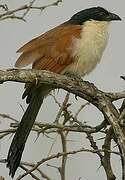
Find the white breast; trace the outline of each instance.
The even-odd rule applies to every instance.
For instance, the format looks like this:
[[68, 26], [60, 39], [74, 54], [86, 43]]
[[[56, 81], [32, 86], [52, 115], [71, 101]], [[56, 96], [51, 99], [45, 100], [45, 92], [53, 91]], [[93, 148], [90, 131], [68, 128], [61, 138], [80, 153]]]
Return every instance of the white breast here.
[[83, 76], [86, 74], [87, 74], [93, 70], [99, 62], [102, 56], [102, 54], [105, 48], [107, 43], [108, 35], [107, 28], [109, 23], [107, 22], [101, 21], [95, 21], [91, 20], [93, 21], [86, 21], [88, 22], [84, 23], [83, 28], [80, 39], [75, 39], [73, 43], [73, 47], [72, 51], [73, 53], [72, 55], [74, 59], [74, 63], [73, 63], [66, 68], [65, 71], [66, 71]]

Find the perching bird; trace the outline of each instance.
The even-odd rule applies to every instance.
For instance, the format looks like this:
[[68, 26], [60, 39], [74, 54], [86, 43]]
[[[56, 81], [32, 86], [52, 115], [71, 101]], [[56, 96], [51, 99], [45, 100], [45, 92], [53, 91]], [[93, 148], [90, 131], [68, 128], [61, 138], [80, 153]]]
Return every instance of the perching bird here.
[[[86, 9], [79, 12], [72, 16], [69, 20], [62, 24], [34, 39], [29, 42], [18, 50], [17, 52], [22, 53], [18, 60], [16, 62], [15, 66], [21, 68], [30, 64], [32, 64], [33, 69], [45, 70], [50, 71], [61, 74], [70, 73], [77, 77], [78, 76], [83, 76], [91, 72], [96, 66], [99, 62], [102, 56], [104, 50], [106, 46], [108, 37], [108, 27], [110, 22], [114, 20], [122, 20], [119, 16], [113, 13], [111, 13], [105, 9], [101, 7], [94, 7], [92, 8]], [[24, 98], [27, 97], [26, 101], [29, 105], [23, 116], [14, 136], [13, 140], [10, 147], [7, 159], [7, 167], [9, 167], [11, 177], [14, 177], [16, 171], [19, 165], [26, 142], [39, 110], [43, 102], [44, 97], [51, 91], [51, 87], [35, 85], [35, 82], [31, 84], [26, 84], [25, 91], [22, 97]]]

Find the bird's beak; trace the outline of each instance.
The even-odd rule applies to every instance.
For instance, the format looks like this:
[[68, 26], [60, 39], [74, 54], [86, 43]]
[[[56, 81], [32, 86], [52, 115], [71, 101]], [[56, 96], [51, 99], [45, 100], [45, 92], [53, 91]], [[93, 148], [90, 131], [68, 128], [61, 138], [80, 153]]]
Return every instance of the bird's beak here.
[[116, 20], [121, 20], [119, 21], [123, 20], [117, 15], [113, 13], [110, 13], [108, 17], [107, 16], [107, 20], [111, 21]]

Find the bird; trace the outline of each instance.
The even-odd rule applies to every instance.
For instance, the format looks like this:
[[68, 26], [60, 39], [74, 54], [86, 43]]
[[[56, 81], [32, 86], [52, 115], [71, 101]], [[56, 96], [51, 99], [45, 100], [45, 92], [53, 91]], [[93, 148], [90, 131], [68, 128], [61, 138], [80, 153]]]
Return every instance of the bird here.
[[[64, 75], [67, 74], [72, 75], [75, 77], [83, 77], [91, 72], [101, 60], [102, 56], [107, 44], [108, 38], [108, 28], [111, 21], [119, 20], [120, 22], [121, 18], [117, 14], [113, 13], [102, 7], [99, 6], [95, 7], [91, 7], [80, 11], [74, 15], [69, 19], [65, 22], [37, 37], [30, 41], [20, 48], [17, 52], [21, 54], [14, 65], [18, 68], [22, 68], [28, 65], [32, 64], [32, 69], [41, 70], [45, 70]], [[26, 98], [26, 102], [28, 106], [21, 120], [14, 136], [8, 152], [7, 161], [7, 166], [9, 169], [9, 175], [13, 178], [20, 163], [23, 151], [28, 137], [36, 118], [45, 96], [47, 96], [52, 89], [50, 86], [45, 85], [41, 86], [34, 81], [25, 85], [25, 90], [22, 96], [23, 99]]]

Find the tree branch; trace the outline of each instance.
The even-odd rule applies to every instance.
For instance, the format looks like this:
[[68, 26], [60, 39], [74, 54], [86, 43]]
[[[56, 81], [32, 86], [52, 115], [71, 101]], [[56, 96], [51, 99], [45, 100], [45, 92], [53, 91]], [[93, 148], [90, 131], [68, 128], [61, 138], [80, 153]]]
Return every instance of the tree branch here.
[[[62, 153], [52, 154], [54, 155], [48, 156], [48, 157], [41, 160], [42, 161], [37, 162], [35, 166], [25, 173], [21, 175], [16, 179], [19, 180], [20, 180], [27, 175], [35, 170], [41, 165], [46, 162], [52, 159], [58, 158], [63, 156], [66, 155], [71, 155], [83, 152], [88, 152], [97, 154], [97, 152], [103, 152], [107, 150], [100, 150], [102, 149], [94, 150], [82, 148], [81, 149], [73, 151], [66, 152]], [[113, 153], [115, 153], [113, 154], [119, 155], [119, 153], [111, 151], [108, 152]]]
[[[51, 6], [56, 6], [61, 2], [63, 1], [61, 0], [57, 0], [54, 2], [44, 6], [36, 6], [32, 5], [37, 1], [35, 0], [31, 0], [33, 1], [29, 2], [29, 4], [24, 5], [20, 7], [10, 10], [9, 9], [7, 5], [0, 5], [1, 9], [2, 7], [5, 12], [2, 14], [0, 14], [0, 21], [7, 19], [17, 19], [21, 20], [26, 21], [25, 19], [26, 15], [30, 12], [29, 11], [33, 9], [34, 10], [38, 10], [42, 11], [47, 8]], [[21, 16], [17, 15], [18, 12], [21, 12], [19, 11], [23, 12]]]
[[95, 106], [101, 111], [104, 116], [104, 117], [109, 123], [112, 127], [114, 135], [117, 141], [117, 143], [121, 151], [122, 156], [123, 168], [123, 178], [121, 179], [125, 180], [124, 174], [125, 170], [125, 136], [121, 126], [120, 125], [121, 118], [120, 113], [115, 107], [112, 102], [113, 101], [117, 99], [125, 98], [125, 94], [123, 93], [122, 92], [122, 97], [120, 92], [114, 93], [116, 94], [106, 93], [101, 91], [94, 86], [94, 84], [84, 81], [82, 83], [69, 78], [69, 77], [63, 75], [55, 74], [51, 72], [44, 71], [38, 70], [29, 70], [21, 69], [23, 70], [15, 69], [10, 69], [8, 70], [2, 71], [1, 69], [0, 74], [0, 82], [2, 83], [8, 81], [12, 81], [24, 83], [29, 83], [36, 82], [36, 87], [39, 83], [39, 85], [47, 85], [53, 88], [61, 88], [74, 94], [86, 100], [91, 103]]
[[[104, 169], [105, 167], [105, 171], [107, 176], [107, 180], [115, 180], [116, 178], [113, 172], [111, 164], [111, 160], [110, 156], [111, 158], [111, 153], [107, 152], [109, 151], [104, 151], [104, 155], [102, 159], [102, 162]], [[104, 145], [102, 147], [103, 149], [110, 150], [111, 148], [111, 141], [113, 137], [112, 136], [113, 134], [112, 127], [108, 129], [107, 132], [104, 142]]]

